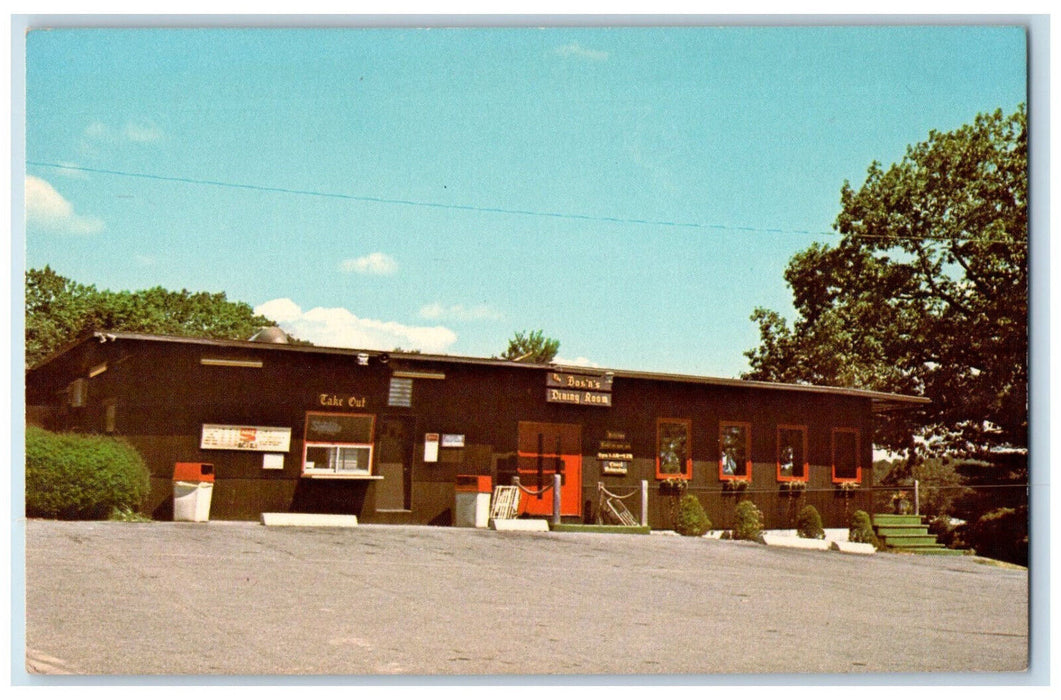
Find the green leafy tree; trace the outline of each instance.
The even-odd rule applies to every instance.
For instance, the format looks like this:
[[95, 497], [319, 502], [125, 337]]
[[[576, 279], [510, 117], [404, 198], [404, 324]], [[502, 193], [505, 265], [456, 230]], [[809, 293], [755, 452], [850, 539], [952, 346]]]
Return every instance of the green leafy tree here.
[[818, 383], [928, 396], [932, 404], [885, 419], [875, 441], [888, 448], [906, 450], [915, 464], [913, 433], [921, 434], [930, 450], [968, 456], [982, 455], [999, 446], [1026, 448], [1028, 411], [1027, 148], [1026, 116], [1023, 107], [1008, 117], [999, 112], [977, 116], [974, 122], [949, 133], [930, 132], [928, 141], [909, 147], [903, 160], [886, 169], [871, 163], [865, 183], [857, 190], [845, 183], [841, 192], [841, 211], [834, 225], [841, 238], [835, 246], [816, 244], [792, 258], [785, 274], [798, 315], [792, 326], [774, 310], [757, 309], [751, 318], [760, 326], [761, 346], [746, 353], [752, 367], [744, 378], [774, 381]]
[[921, 476], [947, 484], [945, 464], [922, 464], [926, 457], [956, 457], [962, 483], [976, 490], [965, 494], [948, 484], [948, 493], [961, 496], [948, 503], [922, 504], [951, 509], [967, 523], [960, 534], [977, 549], [1003, 542], [994, 555], [1015, 562], [1026, 556], [1027, 528], [1028, 362], [1028, 318], [1027, 123], [1023, 105], [1015, 114], [978, 114], [973, 123], [947, 133], [931, 131], [928, 140], [908, 148], [904, 159], [886, 169], [871, 163], [865, 182], [857, 191], [845, 182], [835, 227], [841, 238], [835, 246], [817, 244], [793, 257], [785, 273], [798, 315], [792, 325], [774, 311], [758, 308], [751, 318], [759, 324], [761, 346], [749, 352], [749, 379], [827, 384], [923, 395], [932, 400], [930, 405], [881, 417], [875, 443], [907, 454], [907, 460], [893, 467], [884, 481], [906, 485]]
[[551, 338], [545, 337], [543, 331], [537, 330], [529, 333], [525, 331], [516, 332], [513, 338], [509, 340], [507, 349], [500, 357], [504, 359], [537, 364], [546, 364], [553, 361], [557, 354], [560, 345], [559, 341]]
[[247, 303], [229, 301], [224, 293], [191, 292], [186, 290], [175, 292], [158, 287], [136, 292], [99, 290], [62, 277], [46, 266], [43, 270], [30, 269], [26, 275], [26, 364], [32, 366], [82, 335], [95, 331], [120, 331], [235, 340], [246, 340], [262, 327], [276, 325], [273, 321], [255, 313]]

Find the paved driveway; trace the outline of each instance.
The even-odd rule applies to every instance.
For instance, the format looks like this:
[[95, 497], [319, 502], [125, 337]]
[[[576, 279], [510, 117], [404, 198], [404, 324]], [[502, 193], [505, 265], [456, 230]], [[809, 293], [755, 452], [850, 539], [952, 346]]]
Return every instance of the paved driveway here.
[[26, 657], [31, 674], [338, 674], [343, 675], [674, 674], [1019, 671], [1026, 667], [1028, 648], [1028, 572], [989, 565], [970, 557], [866, 556], [775, 548], [749, 543], [659, 535], [607, 535], [572, 533], [511, 533], [453, 528], [362, 526], [353, 529], [269, 528], [253, 523], [145, 523], [29, 521], [26, 538]]

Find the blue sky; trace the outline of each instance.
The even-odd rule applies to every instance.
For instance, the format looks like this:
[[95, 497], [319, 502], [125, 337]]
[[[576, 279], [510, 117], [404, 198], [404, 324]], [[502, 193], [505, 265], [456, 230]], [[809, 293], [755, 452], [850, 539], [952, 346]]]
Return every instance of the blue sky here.
[[783, 272], [792, 255], [816, 241], [830, 242], [843, 181], [860, 184], [871, 161], [894, 162], [932, 130], [950, 130], [998, 107], [1009, 113], [1026, 100], [1025, 33], [1009, 27], [730, 27], [706, 28], [313, 29], [106, 29], [31, 31], [26, 39], [26, 262], [108, 290], [166, 288], [225, 292], [317, 344], [486, 356], [500, 354], [515, 331], [539, 329], [560, 340], [562, 361], [628, 369], [734, 377], [747, 367], [743, 352], [757, 345], [759, 332], [748, 317], [758, 305], [793, 314]]

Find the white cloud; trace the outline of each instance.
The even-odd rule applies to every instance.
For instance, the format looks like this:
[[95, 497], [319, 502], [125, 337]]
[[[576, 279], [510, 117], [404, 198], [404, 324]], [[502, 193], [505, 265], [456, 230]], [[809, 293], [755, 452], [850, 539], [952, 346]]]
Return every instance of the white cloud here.
[[330, 308], [318, 307], [305, 311], [289, 298], [278, 298], [255, 307], [254, 311], [275, 321], [287, 332], [298, 338], [323, 346], [378, 350], [392, 350], [398, 347], [408, 350], [416, 349], [428, 353], [443, 353], [457, 341], [457, 334], [444, 326], [410, 326], [391, 321], [360, 318], [344, 308]]
[[446, 306], [438, 302], [422, 306], [418, 314], [422, 318], [433, 320], [446, 319], [461, 321], [500, 320], [504, 318], [503, 314], [484, 304], [471, 307], [466, 307], [461, 304]]
[[357, 258], [348, 259], [341, 262], [340, 266], [343, 271], [362, 274], [389, 275], [397, 271], [397, 263], [393, 258], [383, 252], [375, 252], [368, 255]]
[[573, 42], [564, 46], [556, 47], [555, 53], [564, 57], [571, 57], [594, 61], [604, 61], [608, 59], [610, 55], [607, 51], [590, 49], [583, 47], [578, 42]]
[[585, 357], [581, 356], [574, 359], [570, 359], [558, 357], [554, 358], [553, 363], [560, 365], [593, 368], [600, 368], [599, 364], [592, 361]]
[[85, 130], [84, 134], [90, 141], [110, 143], [122, 142], [149, 143], [160, 141], [164, 138], [164, 133], [158, 126], [150, 122], [143, 122], [129, 121], [117, 129], [99, 120], [90, 124]]
[[140, 143], [148, 143], [162, 140], [164, 135], [160, 128], [156, 125], [151, 123], [145, 123], [127, 122], [122, 130], [122, 136], [127, 140]]
[[25, 199], [27, 223], [52, 231], [76, 234], [93, 234], [103, 230], [104, 223], [100, 218], [83, 216], [76, 213], [71, 203], [64, 198], [50, 183], [34, 176], [25, 176]]

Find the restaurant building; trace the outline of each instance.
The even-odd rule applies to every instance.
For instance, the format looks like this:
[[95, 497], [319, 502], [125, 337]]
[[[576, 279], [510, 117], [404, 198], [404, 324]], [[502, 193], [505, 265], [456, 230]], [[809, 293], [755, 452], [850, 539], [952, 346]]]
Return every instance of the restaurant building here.
[[[601, 485], [612, 494], [630, 494], [648, 482], [647, 523], [654, 529], [672, 528], [673, 485], [678, 481], [699, 498], [716, 528], [731, 528], [736, 502], [749, 498], [762, 510], [768, 528], [793, 528], [797, 510], [808, 503], [819, 509], [826, 527], [847, 527], [853, 510], [871, 510], [873, 428], [875, 415], [928, 403], [924, 398], [856, 390], [629, 371], [529, 364], [504, 360], [317, 347], [290, 343], [279, 329], [268, 329], [249, 341], [227, 341], [118, 332], [87, 336], [26, 372], [27, 420], [48, 429], [121, 436], [138, 449], [152, 473], [151, 492], [142, 510], [157, 519], [172, 518], [174, 464], [205, 462], [214, 467], [211, 519], [258, 519], [263, 512], [350, 513], [366, 523], [453, 524], [458, 478], [509, 485], [515, 476], [526, 490], [520, 511], [532, 517], [553, 515], [552, 474], [561, 473], [560, 514], [565, 522], [594, 522], [599, 514]], [[637, 498], [629, 509], [640, 517]]]

